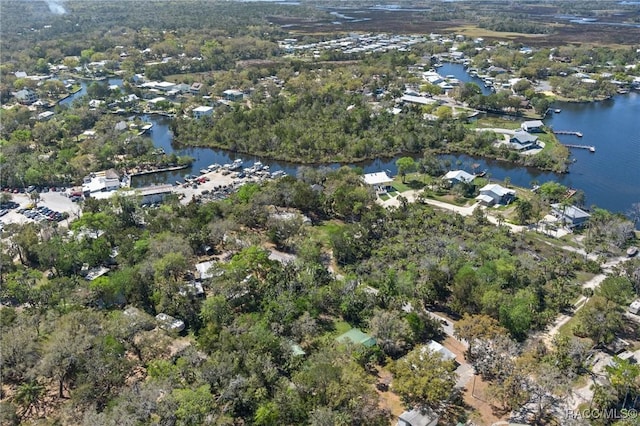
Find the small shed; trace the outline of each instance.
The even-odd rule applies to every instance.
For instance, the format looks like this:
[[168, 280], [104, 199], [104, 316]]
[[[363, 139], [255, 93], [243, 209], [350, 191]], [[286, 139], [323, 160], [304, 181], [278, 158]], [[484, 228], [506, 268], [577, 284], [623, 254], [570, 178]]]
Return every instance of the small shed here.
[[628, 312], [633, 313], [631, 314], [637, 315], [640, 311], [640, 299], [637, 299], [633, 301], [628, 308]]
[[376, 340], [372, 337], [367, 334], [356, 328], [352, 328], [352, 329], [341, 335], [336, 338], [337, 341], [343, 343], [352, 343], [356, 344], [361, 345], [368, 348], [376, 345]]

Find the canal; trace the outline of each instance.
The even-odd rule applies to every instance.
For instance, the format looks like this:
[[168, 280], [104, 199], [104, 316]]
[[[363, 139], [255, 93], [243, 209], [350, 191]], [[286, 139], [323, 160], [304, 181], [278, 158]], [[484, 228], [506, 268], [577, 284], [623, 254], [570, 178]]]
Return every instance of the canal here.
[[[624, 213], [628, 211], [633, 203], [640, 203], [640, 93], [632, 92], [603, 102], [591, 103], [559, 103], [553, 106], [560, 109], [561, 113], [550, 113], [544, 120], [545, 124], [556, 130], [581, 131], [584, 137], [559, 135], [559, 140], [564, 143], [591, 145], [596, 147], [595, 154], [585, 150], [571, 149], [571, 158], [576, 160], [570, 166], [568, 174], [555, 174], [498, 161], [472, 157], [465, 155], [442, 155], [453, 168], [461, 168], [469, 171], [486, 169], [490, 178], [501, 180], [509, 178], [513, 184], [529, 188], [533, 182], [557, 181], [566, 186], [584, 191], [586, 198], [586, 205], [602, 207], [611, 211]], [[244, 161], [244, 167], [250, 167], [256, 160], [270, 166], [271, 171], [282, 170], [295, 177], [299, 164], [278, 161], [211, 148], [173, 148], [168, 117], [143, 115], [141, 119], [154, 123], [150, 136], [156, 147], [161, 147], [168, 153], [174, 152], [178, 155], [187, 155], [195, 159], [192, 167], [177, 171], [141, 176], [133, 179], [133, 185], [139, 187], [154, 183], [172, 183], [183, 178], [185, 174], [198, 174], [199, 170], [215, 163], [224, 164], [239, 158]], [[374, 160], [356, 164], [366, 172], [386, 171], [392, 174], [397, 174], [396, 158]], [[444, 75], [453, 75], [463, 82], [479, 80], [468, 75], [461, 64], [445, 64], [437, 71]], [[69, 102], [87, 92], [83, 83], [83, 91], [64, 101]], [[313, 166], [340, 167], [337, 163]], [[121, 84], [121, 80], [113, 79], [108, 84]]]

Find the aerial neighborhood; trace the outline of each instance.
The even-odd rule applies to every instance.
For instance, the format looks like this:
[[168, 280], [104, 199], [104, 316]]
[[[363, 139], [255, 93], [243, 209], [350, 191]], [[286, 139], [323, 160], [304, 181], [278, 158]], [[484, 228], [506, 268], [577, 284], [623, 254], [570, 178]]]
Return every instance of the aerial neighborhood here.
[[325, 425], [565, 425], [637, 425], [640, 406], [640, 194], [634, 114], [640, 102], [640, 29], [636, 2], [437, 1], [433, 2], [263, 2], [186, 0], [178, 2], [106, 2], [6, 0], [0, 3], [0, 361], [0, 424]]

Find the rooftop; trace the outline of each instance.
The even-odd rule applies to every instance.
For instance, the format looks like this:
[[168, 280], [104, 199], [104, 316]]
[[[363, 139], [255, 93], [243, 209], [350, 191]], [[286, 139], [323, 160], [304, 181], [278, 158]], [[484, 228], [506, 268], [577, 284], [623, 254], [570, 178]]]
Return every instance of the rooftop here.
[[344, 343], [351, 342], [351, 343], [360, 344], [366, 347], [371, 347], [376, 344], [376, 340], [372, 337], [367, 334], [356, 328], [352, 328], [352, 329], [341, 335], [336, 338], [337, 341]]
[[364, 182], [369, 185], [377, 185], [390, 183], [394, 180], [388, 176], [386, 172], [379, 172], [375, 173], [369, 173], [364, 175]]

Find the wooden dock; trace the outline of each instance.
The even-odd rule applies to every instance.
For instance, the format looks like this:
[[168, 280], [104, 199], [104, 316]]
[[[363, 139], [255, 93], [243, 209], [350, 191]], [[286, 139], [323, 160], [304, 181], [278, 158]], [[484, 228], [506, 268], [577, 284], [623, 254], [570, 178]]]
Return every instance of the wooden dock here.
[[563, 135], [573, 135], [578, 137], [582, 137], [583, 135], [581, 132], [577, 131], [565, 131], [561, 130], [559, 131], [553, 131], [554, 134]]
[[584, 149], [586, 149], [593, 153], [595, 153], [595, 146], [584, 145], [566, 144], [562, 144], [565, 146], [569, 148]]

